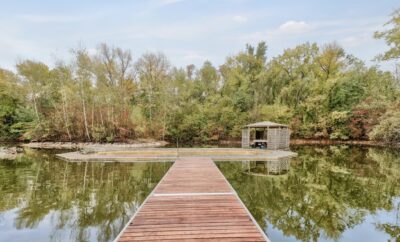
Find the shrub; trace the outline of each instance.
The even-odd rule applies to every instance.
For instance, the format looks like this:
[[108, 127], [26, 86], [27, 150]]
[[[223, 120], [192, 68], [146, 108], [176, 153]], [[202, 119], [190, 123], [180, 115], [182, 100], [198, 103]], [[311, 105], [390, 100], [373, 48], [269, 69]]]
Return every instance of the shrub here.
[[400, 112], [398, 112], [393, 114], [389, 117], [384, 117], [380, 123], [374, 127], [370, 134], [370, 137], [374, 140], [388, 142], [400, 142]]

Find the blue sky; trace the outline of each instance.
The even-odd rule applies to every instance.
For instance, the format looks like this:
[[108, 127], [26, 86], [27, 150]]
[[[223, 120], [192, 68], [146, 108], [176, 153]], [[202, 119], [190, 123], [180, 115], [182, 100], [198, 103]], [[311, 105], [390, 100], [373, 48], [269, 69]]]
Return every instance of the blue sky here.
[[[0, 67], [12, 69], [18, 61], [28, 58], [51, 64], [60, 59], [70, 59], [70, 49], [82, 46], [94, 53], [98, 44], [103, 42], [131, 50], [135, 59], [146, 51], [160, 51], [166, 55], [174, 66], [184, 66], [191, 63], [200, 65], [207, 59], [218, 65], [222, 64], [227, 56], [235, 54], [244, 49], [246, 43], [255, 44], [262, 39], [268, 43], [268, 58], [281, 54], [283, 50], [308, 41], [323, 44], [335, 41], [341, 45], [347, 52], [360, 58], [370, 65], [376, 63], [371, 61], [378, 53], [382, 53], [387, 47], [383, 41], [373, 39], [372, 35], [388, 20], [390, 15], [396, 8], [400, 8], [400, 2], [392, 0], [337, 1], [313, 0], [309, 1], [237, 0], [216, 0], [212, 1], [198, 0], [94, 1], [84, 0], [54, 1], [2, 1], [0, 12]], [[381, 64], [383, 69], [392, 69], [392, 63]]]

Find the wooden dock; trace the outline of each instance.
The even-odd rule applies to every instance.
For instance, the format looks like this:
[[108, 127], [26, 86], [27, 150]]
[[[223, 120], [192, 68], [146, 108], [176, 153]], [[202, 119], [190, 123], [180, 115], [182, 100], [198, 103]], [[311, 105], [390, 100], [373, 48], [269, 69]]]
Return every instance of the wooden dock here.
[[153, 191], [147, 198], [123, 230], [114, 241], [155, 241], [159, 240], [166, 241], [269, 241], [264, 233], [225, 178], [210, 158], [179, 158], [174, 164]]
[[284, 150], [247, 149], [239, 148], [159, 148], [135, 148], [137, 149], [114, 150], [95, 150], [86, 154], [79, 151], [74, 151], [56, 155], [57, 157], [70, 162], [95, 161], [97, 162], [101, 161], [136, 162], [163, 162], [167, 161], [169, 162], [174, 161], [180, 157], [206, 157], [218, 161], [247, 161], [278, 160], [282, 158], [286, 158], [296, 156], [296, 153]]

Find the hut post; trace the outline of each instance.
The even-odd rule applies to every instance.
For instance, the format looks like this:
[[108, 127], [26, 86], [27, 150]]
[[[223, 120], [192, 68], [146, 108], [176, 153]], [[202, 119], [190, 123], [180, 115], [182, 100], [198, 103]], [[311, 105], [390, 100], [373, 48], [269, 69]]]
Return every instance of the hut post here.
[[268, 138], [267, 149], [272, 150], [274, 150], [278, 148], [277, 143], [278, 142], [277, 137], [278, 139], [277, 134], [277, 129], [275, 128], [269, 128], [268, 131]]
[[284, 128], [280, 127], [279, 130], [279, 149], [285, 149], [286, 138], [286, 134], [285, 129], [287, 128]]
[[285, 127], [284, 132], [284, 138], [283, 136], [284, 140], [284, 144], [283, 147], [284, 145], [283, 149], [289, 149], [289, 144], [290, 140], [289, 142], [290, 133], [287, 127], [286, 129]]
[[242, 148], [249, 148], [250, 146], [250, 128], [248, 127], [243, 127], [242, 130]]

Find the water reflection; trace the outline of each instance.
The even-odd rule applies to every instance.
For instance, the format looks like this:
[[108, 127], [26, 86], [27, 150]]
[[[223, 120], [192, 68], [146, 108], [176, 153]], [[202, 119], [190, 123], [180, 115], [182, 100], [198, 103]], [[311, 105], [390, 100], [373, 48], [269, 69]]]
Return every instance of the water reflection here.
[[287, 173], [290, 169], [290, 164], [291, 160], [288, 158], [282, 158], [278, 160], [255, 161], [242, 161], [242, 169], [245, 174], [258, 176], [273, 175], [279, 175]]
[[400, 241], [400, 152], [395, 150], [339, 146], [328, 147], [294, 147], [299, 156], [291, 161], [290, 170], [285, 174], [277, 176], [270, 175], [264, 176], [250, 176], [246, 174], [246, 166], [241, 162], [220, 162], [218, 165], [261, 226], [273, 241]]
[[69, 163], [58, 160], [51, 154], [26, 149], [26, 155], [15, 161], [0, 161], [0, 241], [108, 241], [113, 240], [127, 222], [134, 212], [170, 167], [171, 163], [137, 163], [133, 164], [123, 163]]

